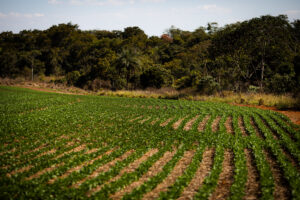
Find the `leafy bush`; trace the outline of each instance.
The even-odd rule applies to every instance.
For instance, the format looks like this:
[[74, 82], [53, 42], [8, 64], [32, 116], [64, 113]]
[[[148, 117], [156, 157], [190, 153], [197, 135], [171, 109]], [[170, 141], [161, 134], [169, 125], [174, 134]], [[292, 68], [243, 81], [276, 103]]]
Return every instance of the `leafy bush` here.
[[282, 75], [277, 73], [275, 75], [268, 79], [267, 79], [266, 83], [267, 87], [270, 91], [271, 92], [278, 93], [284, 93], [289, 91], [293, 91], [294, 83], [292, 76], [286, 74]]
[[115, 79], [111, 81], [112, 83], [112, 90], [120, 90], [125, 88], [126, 86], [126, 80], [121, 78], [117, 78], [119, 79]]
[[259, 91], [259, 87], [252, 85], [250, 85], [248, 89], [249, 92], [253, 93], [257, 93]]
[[79, 71], [71, 71], [73, 72], [69, 72], [66, 76], [66, 80], [68, 85], [75, 85], [79, 79], [81, 75]]
[[181, 89], [191, 86], [191, 81], [189, 76], [184, 76], [181, 78], [176, 80], [174, 84], [175, 88], [180, 89]]
[[144, 88], [151, 87], [160, 88], [164, 86], [168, 85], [171, 83], [171, 79], [170, 75], [168, 71], [162, 68], [158, 67], [152, 67], [146, 71], [140, 76], [141, 86]]
[[220, 86], [219, 85], [214, 79], [212, 76], [204, 76], [206, 77], [202, 77], [199, 82], [197, 86], [198, 91], [203, 94], [209, 94], [207, 95], [213, 94], [217, 92]]

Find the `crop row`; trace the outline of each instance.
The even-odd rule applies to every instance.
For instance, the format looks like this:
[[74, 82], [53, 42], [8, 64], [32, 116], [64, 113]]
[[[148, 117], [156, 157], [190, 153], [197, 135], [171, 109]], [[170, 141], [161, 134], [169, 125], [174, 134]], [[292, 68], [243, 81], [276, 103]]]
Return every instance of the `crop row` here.
[[0, 129], [0, 196], [4, 199], [20, 199], [24, 198], [59, 199], [89, 198], [100, 199], [186, 199], [190, 198], [199, 199], [249, 199], [253, 198], [272, 199], [297, 199], [300, 195], [297, 189], [300, 185], [299, 150], [299, 129], [283, 116], [271, 111], [263, 111], [251, 108], [205, 102], [163, 100], [153, 99], [133, 99], [112, 97], [80, 96], [44, 93], [8, 87], [0, 87], [1, 104]]

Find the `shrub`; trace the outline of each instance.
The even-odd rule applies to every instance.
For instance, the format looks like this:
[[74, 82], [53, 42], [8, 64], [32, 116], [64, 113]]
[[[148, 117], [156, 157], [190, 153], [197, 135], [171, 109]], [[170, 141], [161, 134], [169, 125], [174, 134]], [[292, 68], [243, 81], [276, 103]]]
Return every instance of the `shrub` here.
[[191, 80], [189, 76], [185, 76], [181, 77], [182, 78], [176, 80], [174, 84], [175, 88], [180, 89], [187, 88], [185, 87], [190, 87], [191, 85]]
[[66, 76], [66, 80], [68, 85], [75, 85], [79, 79], [81, 75], [79, 71], [71, 71], [73, 72], [69, 72]]
[[67, 81], [65, 77], [61, 78], [60, 78], [50, 81], [50, 83], [54, 82], [54, 84], [61, 84], [65, 85]]
[[111, 87], [110, 81], [107, 80], [107, 81], [99, 79], [97, 79], [93, 80], [90, 84], [89, 89], [90, 89], [94, 91], [96, 91], [103, 88], [108, 89], [112, 88]]
[[120, 90], [125, 88], [126, 86], [126, 79], [118, 78], [119, 79], [115, 79], [111, 81], [112, 85], [112, 90]]
[[258, 92], [260, 88], [256, 86], [252, 85], [250, 85], [248, 89], [248, 92], [255, 93], [257, 93]]
[[217, 92], [220, 86], [219, 85], [214, 79], [212, 76], [204, 76], [206, 77], [202, 77], [199, 81], [199, 82], [197, 86], [198, 91], [203, 94], [207, 94], [209, 95], [213, 94]]
[[283, 93], [291, 91], [293, 91], [294, 86], [294, 82], [291, 76], [287, 75], [288, 74], [281, 75], [277, 73], [275, 75], [270, 78], [266, 81], [267, 88], [272, 92], [277, 93]]
[[159, 67], [153, 67], [144, 72], [140, 77], [141, 85], [144, 88], [150, 87], [161, 88], [161, 87], [169, 85], [171, 83], [171, 79], [170, 75], [168, 71], [158, 66]]

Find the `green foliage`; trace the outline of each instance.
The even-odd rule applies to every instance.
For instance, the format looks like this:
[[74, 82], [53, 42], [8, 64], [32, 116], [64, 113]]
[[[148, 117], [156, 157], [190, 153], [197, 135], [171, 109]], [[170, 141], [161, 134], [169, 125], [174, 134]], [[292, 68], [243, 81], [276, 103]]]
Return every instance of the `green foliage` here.
[[[125, 98], [97, 96], [68, 95], [51, 93], [43, 93], [26, 89], [0, 86], [0, 139], [1, 143], [0, 152], [0, 199], [88, 199], [87, 192], [91, 193], [91, 199], [109, 199], [112, 195], [133, 183], [142, 180], [139, 185], [123, 195], [123, 199], [139, 199], [162, 183], [170, 175], [174, 176], [173, 171], [189, 150], [195, 152], [190, 162], [184, 161], [186, 168], [164, 191], [159, 194], [158, 199], [178, 199], [193, 179], [203, 160], [203, 153], [209, 148], [214, 150], [212, 166], [200, 187], [193, 194], [193, 199], [208, 199], [211, 194], [218, 189], [220, 175], [223, 171], [224, 151], [231, 151], [233, 155], [233, 183], [228, 187], [229, 199], [244, 199], [246, 192], [246, 184], [249, 172], [246, 165], [246, 156], [243, 150], [248, 149], [253, 153], [255, 166], [258, 170], [261, 199], [273, 199], [276, 181], [264, 152], [268, 150], [279, 167], [278, 171], [287, 181], [285, 186], [291, 194], [291, 198], [297, 199], [299, 195], [299, 173], [296, 162], [291, 162], [291, 158], [295, 161], [300, 159], [299, 146], [300, 136], [298, 126], [294, 125], [284, 116], [278, 113], [246, 107], [239, 107], [227, 104], [191, 101], [180, 101], [156, 99]], [[167, 162], [159, 167], [156, 172], [144, 177], [155, 163], [167, 152], [174, 152]], [[228, 117], [232, 118], [232, 134], [228, 133], [224, 123]], [[210, 116], [203, 131], [198, 132], [198, 126], [206, 116]], [[218, 130], [213, 132], [212, 125], [217, 116], [221, 116]], [[247, 136], [243, 135], [238, 119], [243, 119]], [[189, 130], [184, 130], [185, 125], [197, 115]], [[184, 117], [185, 118], [177, 129], [173, 129], [173, 124]], [[158, 151], [143, 159], [145, 153], [154, 148]], [[256, 127], [264, 137], [257, 137]], [[98, 186], [102, 187], [94, 193], [90, 192]], [[121, 159], [122, 155], [130, 151], [129, 155]], [[78, 188], [72, 186], [82, 181]], [[160, 125], [170, 119], [166, 126]], [[77, 150], [73, 150], [82, 145], [86, 146]], [[28, 176], [37, 176], [29, 181]], [[86, 153], [92, 149], [97, 149], [91, 153]], [[289, 152], [290, 156], [284, 153]]]
[[289, 75], [286, 74], [282, 75], [277, 73], [269, 79], [266, 80], [266, 84], [270, 91], [274, 93], [279, 93], [291, 91], [295, 86], [293, 79], [293, 77]]
[[253, 93], [257, 93], [259, 91], [259, 87], [252, 85], [250, 85], [248, 89], [249, 92]]
[[206, 77], [201, 77], [197, 86], [198, 91], [203, 94], [209, 94], [207, 95], [213, 94], [217, 92], [219, 88], [219, 84], [216, 82], [212, 76], [204, 76]]
[[[209, 88], [202, 92], [210, 94], [218, 90], [228, 90], [246, 93], [250, 85], [257, 87], [262, 91], [281, 93], [291, 92], [295, 94], [299, 93], [300, 89], [299, 55], [300, 44], [299, 29], [299, 20], [290, 23], [285, 15], [273, 16], [267, 15], [245, 21], [219, 27], [216, 22], [208, 23], [206, 27], [200, 27], [194, 31], [185, 31], [173, 26], [166, 31], [161, 37], [149, 37], [138, 27], [128, 27], [121, 31], [107, 31], [103, 30], [85, 31], [80, 30], [76, 24], [67, 23], [55, 25], [44, 31], [35, 30], [31, 31], [24, 30], [19, 33], [6, 32], [0, 33], [0, 76], [14, 78], [21, 76], [28, 79], [27, 69], [34, 69], [34, 76], [44, 75], [49, 76], [64, 76], [74, 71], [80, 72], [81, 77], [78, 83], [68, 82], [84, 88], [93, 89], [93, 80], [110, 81], [110, 89], [138, 89], [150, 86], [155, 87], [173, 86], [178, 89], [197, 87], [200, 76]], [[155, 77], [163, 77], [164, 81], [153, 81], [161, 83], [143, 83], [140, 78], [150, 72], [154, 66], [160, 66], [166, 70], [155, 71]], [[218, 85], [208, 80], [204, 77], [212, 77]]]
[[68, 85], [75, 85], [79, 79], [80, 77], [81, 76], [79, 71], [71, 71], [73, 72], [69, 72], [66, 76], [66, 80]]
[[153, 66], [155, 67], [151, 67], [142, 74], [141, 75], [140, 79], [142, 87], [145, 88], [150, 87], [159, 88], [170, 85], [171, 78], [169, 72], [161, 67], [159, 66]]

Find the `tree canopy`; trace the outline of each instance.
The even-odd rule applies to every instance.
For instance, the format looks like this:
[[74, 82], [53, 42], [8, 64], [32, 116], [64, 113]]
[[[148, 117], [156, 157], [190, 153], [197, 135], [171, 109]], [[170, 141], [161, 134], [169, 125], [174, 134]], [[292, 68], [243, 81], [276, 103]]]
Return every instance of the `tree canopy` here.
[[160, 37], [155, 36], [149, 37], [138, 27], [128, 27], [121, 31], [111, 31], [101, 30], [81, 31], [76, 24], [63, 24], [55, 25], [44, 31], [36, 30], [25, 30], [18, 33], [4, 32], [0, 33], [0, 76], [14, 78], [21, 76], [31, 80], [31, 68], [35, 76], [53, 75], [59, 77], [64, 77], [61, 81], [71, 85], [92, 89], [106, 88], [111, 89], [134, 89], [152, 87], [158, 88], [163, 87], [173, 87], [179, 89], [191, 87], [206, 93], [223, 90], [244, 91], [255, 88], [262, 91], [276, 93], [291, 92], [296, 93], [300, 91], [300, 20], [289, 21], [286, 15], [273, 16], [267, 15], [245, 21], [227, 25], [219, 28], [217, 23], [208, 23], [207, 27], [201, 27], [192, 32], [182, 30], [173, 26]]

